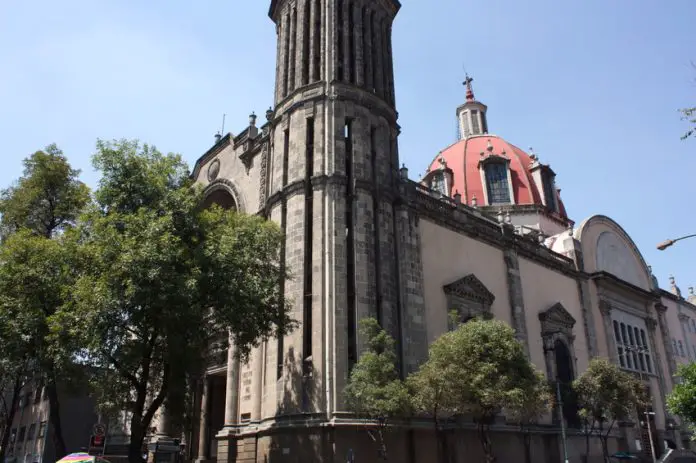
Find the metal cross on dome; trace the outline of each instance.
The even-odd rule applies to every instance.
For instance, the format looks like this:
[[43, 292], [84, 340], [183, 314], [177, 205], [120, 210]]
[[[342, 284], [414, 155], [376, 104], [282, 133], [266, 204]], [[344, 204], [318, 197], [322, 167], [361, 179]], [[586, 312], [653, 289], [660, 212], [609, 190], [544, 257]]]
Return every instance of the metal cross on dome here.
[[463, 84], [466, 88], [466, 97], [467, 101], [472, 101], [474, 100], [474, 96], [473, 91], [471, 84], [473, 82], [473, 78], [471, 78], [466, 72], [465, 76], [465, 80]]

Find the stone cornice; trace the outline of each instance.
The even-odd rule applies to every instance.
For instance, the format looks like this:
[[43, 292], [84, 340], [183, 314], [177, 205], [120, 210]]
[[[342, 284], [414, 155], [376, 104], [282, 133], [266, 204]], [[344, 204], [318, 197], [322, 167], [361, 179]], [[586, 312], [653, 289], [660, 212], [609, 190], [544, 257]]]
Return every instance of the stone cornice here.
[[690, 309], [696, 311], [696, 305], [684, 298], [676, 295], [666, 290], [660, 288], [659, 291], [660, 296], [669, 299], [682, 305], [686, 306]]
[[485, 242], [502, 250], [512, 248], [521, 256], [551, 269], [559, 271], [574, 278], [588, 278], [585, 274], [577, 270], [572, 259], [554, 252], [542, 245], [532, 238], [518, 235], [506, 229], [492, 217], [479, 210], [457, 202], [446, 196], [436, 197], [431, 190], [413, 181], [406, 181], [399, 185], [400, 198], [421, 217], [425, 217], [438, 224], [457, 232]]
[[659, 294], [651, 291], [648, 291], [623, 280], [605, 271], [600, 271], [589, 274], [589, 278], [596, 281], [598, 283], [618, 289], [621, 289], [635, 297], [636, 295], [640, 296], [644, 300], [653, 302], [659, 300]]

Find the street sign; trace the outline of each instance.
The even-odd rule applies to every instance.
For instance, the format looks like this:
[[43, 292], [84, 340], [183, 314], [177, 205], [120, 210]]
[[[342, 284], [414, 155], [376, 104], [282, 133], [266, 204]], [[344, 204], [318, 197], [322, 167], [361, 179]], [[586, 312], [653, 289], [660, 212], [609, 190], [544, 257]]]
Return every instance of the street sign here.
[[103, 423], [98, 423], [93, 426], [93, 433], [91, 433], [95, 436], [105, 436], [106, 432], [106, 427]]
[[105, 441], [105, 439], [103, 435], [102, 436], [94, 435], [91, 439], [90, 446], [93, 448], [100, 448], [104, 447]]

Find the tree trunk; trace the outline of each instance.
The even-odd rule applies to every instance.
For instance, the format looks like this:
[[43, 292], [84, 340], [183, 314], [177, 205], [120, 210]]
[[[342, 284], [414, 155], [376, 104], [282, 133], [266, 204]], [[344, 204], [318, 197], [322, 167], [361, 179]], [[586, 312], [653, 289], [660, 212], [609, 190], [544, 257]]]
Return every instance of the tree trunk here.
[[447, 438], [446, 434], [442, 428], [438, 419], [435, 419], [436, 444], [437, 446], [438, 460], [442, 463], [449, 463], [449, 451], [447, 443]]
[[8, 443], [12, 428], [12, 424], [15, 416], [19, 401], [20, 393], [23, 386], [20, 373], [18, 374], [13, 384], [10, 407], [7, 411], [6, 423], [0, 443], [0, 462], [4, 462]]
[[384, 431], [385, 426], [380, 425], [378, 432], [380, 448], [381, 457], [384, 461], [388, 461], [387, 449], [383, 431]]
[[600, 435], [600, 439], [602, 448], [603, 456], [605, 463], [609, 463], [608, 439], [608, 435]]
[[49, 418], [52, 430], [53, 440], [57, 459], [61, 458], [67, 454], [67, 450], [64, 439], [60, 414], [60, 407], [54, 367], [53, 364], [47, 368], [47, 379], [46, 390], [49, 403]]
[[525, 463], [532, 463], [531, 456], [531, 434], [529, 430], [525, 428], [523, 431], [523, 440], [525, 456]]
[[479, 437], [484, 453], [486, 463], [496, 463], [496, 458], [493, 451], [492, 444], [490, 436], [490, 428], [488, 424], [478, 423], [478, 431]]
[[143, 441], [145, 437], [145, 433], [139, 417], [134, 414], [131, 420], [131, 428], [130, 439], [128, 449], [128, 463], [143, 463], [143, 453], [142, 451]]

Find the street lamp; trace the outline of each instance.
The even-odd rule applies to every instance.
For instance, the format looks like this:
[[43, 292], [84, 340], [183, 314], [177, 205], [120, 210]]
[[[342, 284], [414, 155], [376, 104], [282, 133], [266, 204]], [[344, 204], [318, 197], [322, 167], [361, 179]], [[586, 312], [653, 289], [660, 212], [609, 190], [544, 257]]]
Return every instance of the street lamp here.
[[696, 234], [692, 234], [673, 239], [669, 239], [662, 242], [657, 245], [657, 249], [662, 251], [671, 246], [677, 242], [688, 238], [696, 237]]

